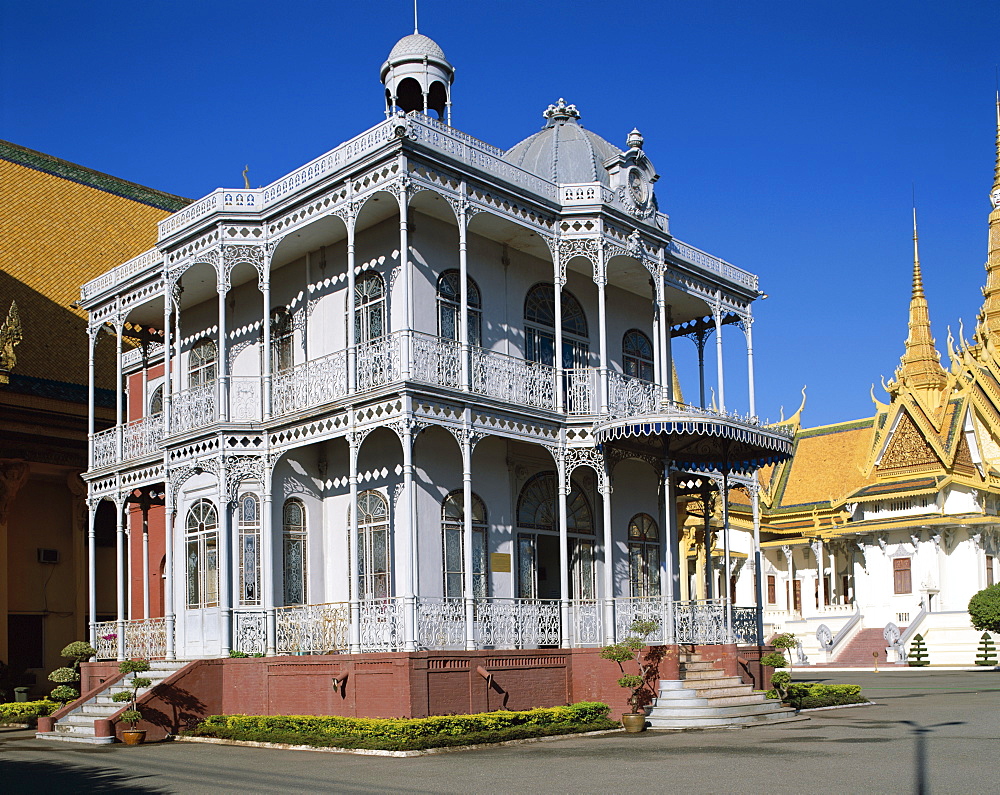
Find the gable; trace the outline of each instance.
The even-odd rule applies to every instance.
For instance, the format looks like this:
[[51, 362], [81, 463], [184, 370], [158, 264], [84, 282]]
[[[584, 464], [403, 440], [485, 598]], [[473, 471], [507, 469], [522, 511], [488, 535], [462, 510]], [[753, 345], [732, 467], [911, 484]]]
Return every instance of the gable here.
[[926, 465], [941, 464], [939, 459], [923, 434], [917, 427], [908, 413], [903, 410], [895, 427], [877, 464], [877, 472], [883, 472], [887, 470]]

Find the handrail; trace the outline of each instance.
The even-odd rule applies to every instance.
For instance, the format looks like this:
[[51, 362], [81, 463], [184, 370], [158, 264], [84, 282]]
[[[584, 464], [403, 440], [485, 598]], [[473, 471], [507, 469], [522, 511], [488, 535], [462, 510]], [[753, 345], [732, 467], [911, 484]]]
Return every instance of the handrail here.
[[916, 633], [917, 629], [929, 613], [924, 602], [922, 600], [920, 611], [901, 634], [897, 643], [898, 663], [904, 663], [908, 660], [907, 647], [908, 643]]
[[855, 603], [855, 612], [841, 628], [833, 638], [827, 650], [832, 655], [837, 649], [846, 639], [851, 630], [862, 620], [862, 614], [859, 606]]

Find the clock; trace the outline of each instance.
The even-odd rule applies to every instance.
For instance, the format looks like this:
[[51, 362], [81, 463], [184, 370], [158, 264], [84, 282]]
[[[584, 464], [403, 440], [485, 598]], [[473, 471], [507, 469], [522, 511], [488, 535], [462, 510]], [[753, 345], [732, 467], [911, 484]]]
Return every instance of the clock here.
[[648, 197], [648, 189], [646, 181], [641, 172], [637, 168], [633, 168], [629, 171], [627, 180], [629, 193], [636, 206], [640, 208], [644, 206]]

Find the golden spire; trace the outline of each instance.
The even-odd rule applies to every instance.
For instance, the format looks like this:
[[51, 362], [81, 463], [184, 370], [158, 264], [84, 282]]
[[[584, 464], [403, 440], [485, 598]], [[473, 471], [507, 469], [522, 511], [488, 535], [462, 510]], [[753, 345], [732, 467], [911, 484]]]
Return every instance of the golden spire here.
[[947, 378], [940, 361], [931, 332], [928, 305], [924, 293], [919, 259], [916, 214], [915, 207], [913, 213], [913, 234], [914, 254], [912, 284], [906, 349], [896, 373], [896, 380], [900, 385], [906, 384], [913, 388], [926, 390], [935, 389], [939, 390], [945, 386]]
[[983, 289], [984, 301], [979, 317], [977, 336], [980, 343], [1000, 341], [1000, 91], [998, 91], [996, 105], [997, 120], [994, 182], [990, 195], [992, 210], [989, 216], [988, 258], [986, 264], [987, 280]]

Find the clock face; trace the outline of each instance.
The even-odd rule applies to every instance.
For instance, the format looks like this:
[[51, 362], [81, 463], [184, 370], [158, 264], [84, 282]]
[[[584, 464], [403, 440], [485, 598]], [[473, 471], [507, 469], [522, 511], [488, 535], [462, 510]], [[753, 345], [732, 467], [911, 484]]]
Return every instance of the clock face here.
[[628, 178], [628, 185], [631, 196], [636, 205], [642, 207], [646, 202], [648, 193], [645, 179], [638, 169], [633, 168], [629, 171]]

